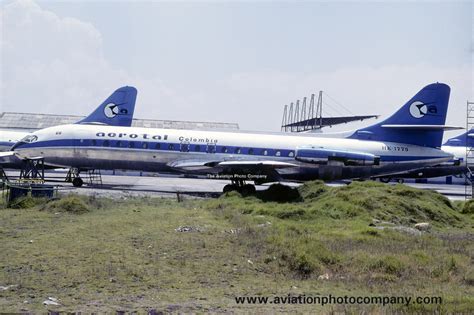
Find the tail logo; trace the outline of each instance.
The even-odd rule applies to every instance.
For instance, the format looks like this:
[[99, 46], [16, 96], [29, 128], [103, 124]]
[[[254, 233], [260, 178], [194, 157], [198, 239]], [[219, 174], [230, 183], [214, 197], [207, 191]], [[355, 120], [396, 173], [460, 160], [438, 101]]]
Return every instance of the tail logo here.
[[[421, 118], [428, 114], [428, 111], [432, 112], [433, 110], [433, 109], [431, 109], [429, 110], [427, 105], [419, 101], [414, 101], [410, 106], [409, 110], [411, 115], [415, 118]], [[434, 113], [435, 111], [436, 113], [436, 107], [434, 107]]]
[[117, 105], [113, 103], [108, 103], [104, 108], [104, 113], [107, 118], [113, 118], [121, 114], [123, 115], [128, 113], [127, 109], [119, 109], [118, 105]]

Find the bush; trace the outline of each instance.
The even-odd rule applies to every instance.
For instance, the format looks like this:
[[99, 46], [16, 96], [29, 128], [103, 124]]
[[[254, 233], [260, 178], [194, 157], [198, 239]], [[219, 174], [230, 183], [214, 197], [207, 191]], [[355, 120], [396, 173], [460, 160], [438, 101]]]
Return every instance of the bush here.
[[297, 218], [305, 215], [305, 210], [301, 209], [297, 209], [293, 210], [287, 210], [276, 212], [275, 216], [281, 219], [286, 219]]
[[231, 192], [227, 192], [221, 195], [220, 198], [235, 198], [237, 197], [241, 198], [242, 196], [239, 192], [235, 191], [229, 191]]
[[318, 260], [312, 259], [308, 254], [304, 253], [298, 253], [295, 255], [288, 259], [289, 261], [290, 269], [296, 272], [300, 276], [304, 278], [308, 278], [312, 274], [321, 272], [322, 268]]
[[380, 231], [374, 228], [368, 228], [368, 229], [361, 231], [361, 234], [365, 235], [374, 236], [381, 236]]
[[20, 197], [16, 199], [9, 203], [8, 207], [15, 209], [23, 209], [32, 208], [36, 206], [45, 202], [45, 199], [41, 198], [34, 198], [30, 196], [26, 196], [24, 197]]
[[44, 210], [54, 212], [64, 212], [62, 211], [78, 214], [83, 213], [91, 211], [90, 210], [86, 203], [83, 200], [76, 196], [71, 195], [61, 199], [52, 201], [44, 205], [44, 207], [40, 210]]
[[461, 213], [466, 214], [474, 214], [474, 200], [472, 199], [465, 202], [463, 207], [462, 208]]
[[329, 191], [330, 187], [326, 186], [324, 182], [320, 180], [315, 180], [317, 181], [313, 181], [307, 182], [303, 185], [298, 188], [298, 191], [300, 195], [305, 201], [308, 200], [316, 199], [326, 192]]
[[465, 283], [471, 286], [474, 286], [474, 269], [471, 268], [471, 269], [467, 271], [463, 278], [463, 279]]
[[290, 202], [301, 201], [302, 199], [298, 190], [298, 189], [290, 187], [285, 185], [279, 184], [273, 184], [266, 190], [261, 191], [257, 193], [257, 197], [263, 201], [286, 202]]
[[397, 257], [388, 255], [388, 256], [383, 257], [376, 260], [369, 265], [369, 269], [376, 271], [384, 272], [385, 273], [394, 275], [401, 276], [405, 266], [404, 265]]

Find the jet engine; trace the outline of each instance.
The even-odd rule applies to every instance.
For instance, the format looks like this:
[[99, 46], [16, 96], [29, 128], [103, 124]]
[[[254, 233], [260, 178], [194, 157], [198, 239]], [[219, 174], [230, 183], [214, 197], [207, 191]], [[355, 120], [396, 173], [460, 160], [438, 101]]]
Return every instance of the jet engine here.
[[345, 166], [368, 166], [379, 165], [380, 157], [368, 153], [353, 151], [338, 150], [322, 148], [323, 147], [301, 147], [296, 149], [295, 159], [299, 161], [308, 163], [333, 165], [342, 164]]

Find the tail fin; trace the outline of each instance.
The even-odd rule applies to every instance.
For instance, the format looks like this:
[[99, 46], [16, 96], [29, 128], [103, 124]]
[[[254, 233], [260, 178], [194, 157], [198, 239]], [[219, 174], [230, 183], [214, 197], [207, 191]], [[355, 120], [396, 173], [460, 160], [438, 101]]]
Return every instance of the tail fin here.
[[451, 146], [472, 147], [474, 147], [474, 128], [473, 128], [468, 131], [458, 136], [449, 139], [442, 145]]
[[137, 94], [137, 91], [134, 87], [126, 86], [118, 89], [111, 95], [93, 112], [85, 118], [77, 122], [76, 124], [105, 124], [113, 126], [131, 126], [132, 122]]
[[450, 92], [450, 86], [440, 83], [435, 83], [427, 86], [422, 89], [394, 114], [385, 120], [374, 125], [358, 130], [348, 138], [364, 140], [383, 141], [395, 142], [432, 147], [441, 147], [444, 129], [454, 129], [445, 125]]

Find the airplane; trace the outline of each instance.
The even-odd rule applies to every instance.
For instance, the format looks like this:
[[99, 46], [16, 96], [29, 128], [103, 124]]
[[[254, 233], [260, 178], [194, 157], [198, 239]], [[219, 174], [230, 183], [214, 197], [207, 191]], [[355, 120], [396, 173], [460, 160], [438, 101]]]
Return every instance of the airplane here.
[[[136, 99], [137, 91], [134, 87], [124, 86], [114, 91], [93, 113], [77, 122], [75, 124], [105, 124], [113, 126], [131, 126], [132, 122]], [[0, 151], [8, 151], [16, 143], [31, 133], [30, 132], [20, 131], [0, 130]]]
[[[129, 86], [125, 86], [116, 90], [89, 115], [74, 124], [83, 125], [87, 124], [92, 125], [128, 126], [131, 126], [134, 112], [137, 93], [136, 88]], [[0, 151], [10, 150], [15, 144], [22, 140], [33, 138], [35, 137], [29, 132], [11, 131], [2, 131], [0, 133]], [[22, 160], [18, 159], [11, 159], [8, 161], [0, 164], [0, 168], [7, 169], [21, 169], [23, 166]], [[45, 165], [45, 168], [51, 169], [57, 167], [53, 165]]]
[[[200, 173], [216, 179], [229, 179], [232, 183], [224, 187], [224, 192], [235, 190], [247, 195], [255, 192], [255, 186], [247, 182], [252, 181], [257, 185], [268, 182], [368, 178], [379, 175], [388, 175], [438, 164], [451, 160], [453, 155], [440, 150], [444, 130], [457, 129], [445, 125], [450, 89], [447, 84], [435, 83], [423, 88], [396, 112], [384, 121], [356, 131], [344, 139], [324, 138], [313, 134], [299, 135], [281, 133], [227, 132], [124, 127], [100, 125], [65, 125], [52, 127], [37, 131], [14, 145], [10, 152], [0, 153], [0, 159], [12, 158], [27, 159], [33, 157], [42, 157], [45, 164], [60, 167], [74, 167], [82, 170], [93, 169], [119, 169], [157, 172]], [[79, 176], [73, 179], [73, 186], [82, 186], [83, 182]]]
[[383, 182], [388, 182], [393, 179], [394, 179], [400, 182], [407, 178], [413, 178], [417, 179], [426, 178], [430, 178], [446, 176], [459, 176], [468, 172], [468, 165], [466, 159], [467, 152], [474, 147], [474, 128], [464, 133], [449, 139], [441, 146], [441, 150], [453, 155], [453, 159], [450, 161], [442, 163], [438, 165], [430, 166], [398, 174], [394, 174], [391, 176], [384, 176], [379, 179]]
[[0, 152], [4, 151], [8, 151], [14, 144], [29, 134], [28, 132], [20, 131], [0, 130]]

